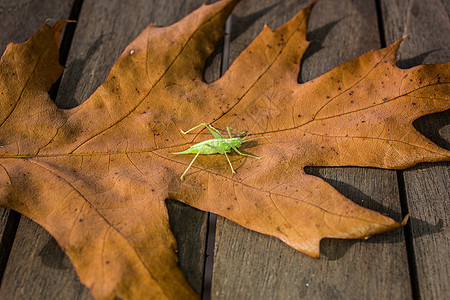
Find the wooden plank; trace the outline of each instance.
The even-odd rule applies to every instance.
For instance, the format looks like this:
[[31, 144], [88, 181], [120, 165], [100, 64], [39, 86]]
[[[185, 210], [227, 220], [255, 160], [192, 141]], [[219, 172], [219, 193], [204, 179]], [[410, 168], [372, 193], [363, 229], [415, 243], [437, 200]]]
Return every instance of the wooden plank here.
[[[2, 54], [10, 42], [20, 43], [25, 41], [42, 26], [45, 20], [50, 18], [55, 20], [68, 18], [72, 6], [73, 0], [56, 1], [46, 1], [43, 3], [40, 1], [29, 1], [25, 0], [11, 1], [6, 1], [2, 0], [0, 4], [0, 53]], [[0, 279], [4, 270], [9, 254], [20, 217], [18, 214], [0, 206]]]
[[[150, 1], [144, 0], [134, 1], [132, 5], [127, 2], [117, 0], [113, 1], [106, 0], [102, 1], [84, 0], [83, 6], [64, 73], [56, 101], [60, 107], [74, 107], [87, 99], [106, 78], [110, 69], [125, 47], [150, 23], [155, 23], [160, 26], [168, 25], [177, 21], [202, 4], [204, 0], [176, 1]], [[63, 259], [64, 268], [60, 268], [60, 262], [54, 260], [62, 255], [58, 246], [41, 227], [25, 219], [20, 225], [5, 277], [12, 278], [5, 283], [5, 293], [1, 295], [8, 299], [91, 299], [85, 287], [79, 287], [79, 282], [75, 279], [73, 267]], [[179, 263], [189, 282], [199, 294], [202, 289], [203, 268], [205, 245], [207, 214], [173, 201], [167, 201], [171, 226], [178, 244]], [[204, 76], [210, 81], [218, 77], [220, 56], [216, 53], [209, 63], [209, 67]], [[52, 269], [58, 269], [58, 272], [51, 272], [46, 268], [45, 263], [53, 264]], [[29, 245], [34, 241], [38, 241], [29, 249], [20, 249], [25, 245]], [[58, 278], [63, 276], [68, 279], [62, 281]], [[20, 277], [24, 280], [14, 280]], [[58, 291], [58, 296], [52, 291]], [[41, 250], [45, 245], [45, 251]]]
[[[413, 279], [417, 282], [416, 294], [423, 299], [450, 299], [450, 237], [450, 220], [449, 216], [450, 204], [450, 163], [441, 163], [439, 164], [422, 164], [410, 170], [404, 171], [404, 179], [406, 186], [406, 195], [409, 211], [412, 217], [410, 224], [411, 228], [413, 251], [415, 260], [413, 266], [416, 270], [417, 278]], [[391, 43], [409, 33], [409, 36], [401, 45], [398, 56], [400, 67], [409, 68], [419, 64], [448, 62], [450, 58], [450, 25], [448, 17], [450, 10], [450, 2], [442, 0], [419, 1], [390, 0], [382, 2], [382, 11], [386, 39], [386, 43]], [[442, 147], [450, 149], [450, 111], [420, 118], [414, 123], [415, 127], [432, 140]]]
[[55, 0], [41, 1], [19, 0], [15, 1], [1, 0], [0, 3], [0, 53], [3, 53], [8, 43], [13, 42], [18, 43], [24, 42], [34, 33], [41, 28], [45, 20], [50, 19], [54, 20], [67, 19], [69, 16], [74, 0], [54, 1]]
[[26, 217], [22, 217], [1, 287], [0, 299], [91, 299], [90, 293], [78, 279], [75, 271], [72, 266], [71, 262], [52, 237], [38, 225]]
[[[407, 258], [402, 229], [373, 237], [367, 241], [351, 240], [324, 240], [321, 244], [322, 259], [315, 260], [290, 248], [277, 239], [249, 231], [223, 218], [219, 218], [216, 235], [215, 261], [213, 274], [212, 299], [409, 299], [411, 295]], [[312, 13], [308, 36], [313, 41], [304, 59], [300, 77], [301, 81], [308, 81], [328, 71], [342, 63], [380, 46], [375, 2], [362, 1], [331, 1], [323, 0], [318, 3]], [[308, 171], [324, 179], [346, 196], [363, 206], [376, 210], [397, 220], [401, 219], [400, 205], [395, 171], [357, 168], [316, 168]], [[240, 4], [236, 9], [233, 21], [233, 29], [237, 27], [238, 33], [231, 46], [232, 59], [253, 39], [267, 22], [272, 29], [278, 27], [290, 18], [309, 1], [286, 1], [282, 2], [249, 0]], [[249, 24], [248, 29], [243, 30], [238, 24]]]

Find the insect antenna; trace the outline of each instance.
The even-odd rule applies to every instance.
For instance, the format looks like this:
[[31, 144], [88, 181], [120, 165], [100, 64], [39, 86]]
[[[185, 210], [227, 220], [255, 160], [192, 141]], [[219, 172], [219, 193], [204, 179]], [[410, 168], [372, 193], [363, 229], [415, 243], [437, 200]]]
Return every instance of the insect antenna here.
[[242, 138], [244, 141], [245, 142], [247, 142], [263, 138], [266, 138], [266, 136], [252, 137], [248, 139], [247, 138], [248, 135]]

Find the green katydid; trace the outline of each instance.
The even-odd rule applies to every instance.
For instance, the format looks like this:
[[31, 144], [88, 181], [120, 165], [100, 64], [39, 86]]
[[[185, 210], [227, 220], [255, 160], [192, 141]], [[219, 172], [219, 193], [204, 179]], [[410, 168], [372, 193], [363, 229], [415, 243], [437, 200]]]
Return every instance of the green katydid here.
[[173, 153], [174, 154], [196, 154], [195, 156], [184, 172], [179, 179], [183, 180], [183, 178], [194, 162], [200, 154], [206, 155], [213, 154], [224, 154], [230, 166], [232, 173], [236, 173], [235, 172], [232, 165], [228, 157], [227, 153], [230, 153], [232, 148], [239, 155], [251, 157], [258, 159], [262, 159], [260, 157], [240, 152], [238, 149], [244, 142], [248, 142], [250, 140], [245, 140], [247, 136], [243, 137], [233, 137], [230, 130], [233, 130], [241, 134], [244, 133], [230, 127], [227, 127], [227, 131], [229, 136], [228, 138], [224, 137], [219, 131], [211, 125], [204, 123], [202, 123], [186, 131], [181, 130], [181, 133], [186, 134], [199, 127], [203, 126], [207, 128], [215, 138], [209, 139], [190, 146], [190, 148], [186, 150], [181, 152]]

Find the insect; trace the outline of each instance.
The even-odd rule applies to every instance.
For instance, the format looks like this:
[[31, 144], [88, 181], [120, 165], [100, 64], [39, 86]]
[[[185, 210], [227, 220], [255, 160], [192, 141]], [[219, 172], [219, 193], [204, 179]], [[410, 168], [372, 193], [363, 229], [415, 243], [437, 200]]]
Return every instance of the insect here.
[[245, 137], [233, 137], [230, 130], [233, 130], [241, 134], [244, 133], [230, 127], [227, 127], [227, 130], [229, 137], [225, 137], [215, 128], [211, 125], [204, 123], [202, 123], [186, 131], [181, 130], [181, 133], [186, 134], [199, 127], [204, 126], [210, 131], [214, 138], [203, 141], [193, 145], [188, 149], [184, 151], [180, 152], [172, 153], [173, 154], [196, 154], [195, 156], [184, 172], [180, 178], [182, 180], [194, 162], [200, 154], [204, 155], [215, 154], [224, 154], [230, 166], [232, 173], [236, 173], [235, 172], [232, 165], [228, 157], [227, 153], [230, 153], [232, 148], [239, 155], [251, 157], [258, 159], [261, 159], [261, 157], [243, 153], [237, 149], [245, 142], [251, 141], [246, 139], [246, 135]]

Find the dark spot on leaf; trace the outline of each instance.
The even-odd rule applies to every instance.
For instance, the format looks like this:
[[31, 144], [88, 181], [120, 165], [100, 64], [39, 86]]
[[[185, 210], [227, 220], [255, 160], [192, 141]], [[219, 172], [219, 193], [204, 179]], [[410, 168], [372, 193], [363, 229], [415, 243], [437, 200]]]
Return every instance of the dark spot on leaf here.
[[81, 218], [80, 217], [79, 222], [83, 222], [83, 219]]

